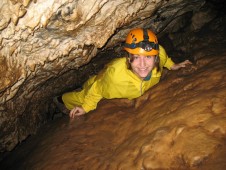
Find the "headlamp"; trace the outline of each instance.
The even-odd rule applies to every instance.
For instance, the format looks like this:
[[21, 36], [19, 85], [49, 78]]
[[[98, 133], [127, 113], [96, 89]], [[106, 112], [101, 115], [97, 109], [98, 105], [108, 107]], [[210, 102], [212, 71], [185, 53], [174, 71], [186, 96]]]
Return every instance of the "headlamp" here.
[[141, 48], [148, 52], [152, 50], [152, 49], [159, 50], [159, 45], [154, 43], [155, 42], [144, 41], [140, 41], [142, 42], [129, 44], [125, 43], [124, 46], [124, 47], [132, 49], [139, 48]]

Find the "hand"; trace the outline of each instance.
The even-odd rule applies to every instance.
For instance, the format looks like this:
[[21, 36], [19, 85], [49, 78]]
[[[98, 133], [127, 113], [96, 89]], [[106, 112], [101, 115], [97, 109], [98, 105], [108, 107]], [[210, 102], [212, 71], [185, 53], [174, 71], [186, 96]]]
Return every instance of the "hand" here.
[[76, 116], [80, 116], [85, 114], [86, 113], [85, 110], [81, 107], [75, 106], [77, 107], [75, 107], [71, 110], [69, 114], [70, 118], [74, 119]]
[[178, 69], [183, 68], [187, 66], [187, 65], [191, 65], [192, 63], [188, 60], [186, 60], [180, 63], [176, 64], [174, 64], [171, 68], [171, 70], [180, 70]]

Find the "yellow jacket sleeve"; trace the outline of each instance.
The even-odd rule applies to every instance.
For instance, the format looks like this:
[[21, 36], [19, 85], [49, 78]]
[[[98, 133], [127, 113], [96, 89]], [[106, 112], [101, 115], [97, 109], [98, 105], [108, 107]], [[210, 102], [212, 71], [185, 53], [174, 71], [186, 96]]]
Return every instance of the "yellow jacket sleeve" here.
[[160, 63], [160, 67], [165, 67], [170, 70], [173, 65], [176, 64], [171, 60], [170, 56], [169, 58], [164, 48], [160, 45], [159, 48], [159, 53]]
[[92, 110], [96, 109], [98, 103], [105, 95], [105, 90], [109, 88], [109, 84], [110, 84], [114, 83], [111, 78], [112, 75], [111, 74], [113, 70], [109, 68], [107, 68], [103, 70], [96, 76], [95, 76], [93, 80], [91, 79], [90, 84], [89, 81], [85, 85], [84, 89], [85, 91], [85, 95], [84, 100], [82, 106], [86, 113]]
[[102, 85], [101, 80], [96, 80], [98, 81], [95, 81], [90, 85], [89, 86], [84, 88], [85, 92], [84, 102], [83, 102], [82, 106], [86, 113], [92, 110], [96, 109], [97, 105], [98, 102], [103, 98], [102, 93]]

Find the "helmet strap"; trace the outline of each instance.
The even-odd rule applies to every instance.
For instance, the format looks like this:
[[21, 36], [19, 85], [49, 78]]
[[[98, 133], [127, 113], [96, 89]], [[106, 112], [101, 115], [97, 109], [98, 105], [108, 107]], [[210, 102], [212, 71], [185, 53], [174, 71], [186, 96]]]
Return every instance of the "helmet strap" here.
[[149, 42], [149, 38], [147, 29], [143, 29], [143, 36], [144, 40], [142, 41], [146, 42]]

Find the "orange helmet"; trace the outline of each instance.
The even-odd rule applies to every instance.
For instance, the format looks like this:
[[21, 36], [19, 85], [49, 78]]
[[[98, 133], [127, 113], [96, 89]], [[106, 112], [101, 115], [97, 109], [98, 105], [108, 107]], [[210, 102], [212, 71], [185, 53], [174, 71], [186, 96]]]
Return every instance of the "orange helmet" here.
[[127, 36], [126, 41], [124, 44], [124, 49], [128, 52], [132, 54], [145, 55], [147, 56], [158, 55], [159, 51], [159, 47], [157, 38], [155, 34], [151, 31], [147, 29], [146, 29], [137, 28], [130, 31]]

